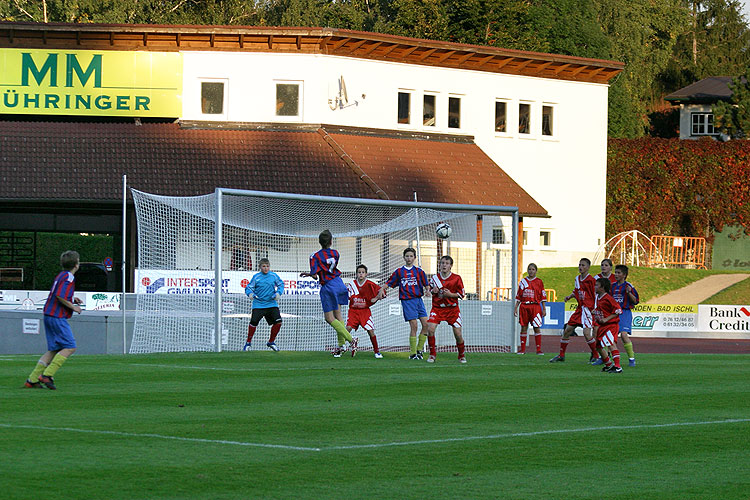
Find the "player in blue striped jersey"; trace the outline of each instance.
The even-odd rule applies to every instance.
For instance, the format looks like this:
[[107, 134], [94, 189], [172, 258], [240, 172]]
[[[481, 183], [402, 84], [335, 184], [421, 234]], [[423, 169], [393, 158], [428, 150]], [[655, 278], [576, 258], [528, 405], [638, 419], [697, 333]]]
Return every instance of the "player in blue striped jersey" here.
[[[399, 288], [399, 298], [402, 304], [404, 320], [410, 324], [410, 352], [409, 359], [424, 359], [420, 348], [424, 346], [427, 336], [427, 315], [422, 297], [429, 294], [428, 278], [425, 272], [414, 264], [416, 257], [416, 251], [412, 248], [406, 248], [403, 253], [405, 265], [395, 270], [382, 289], [380, 298], [385, 297], [386, 287]], [[417, 339], [417, 323], [421, 324], [419, 339]]]
[[348, 290], [340, 277], [341, 273], [338, 268], [339, 252], [331, 248], [332, 242], [332, 233], [328, 230], [324, 230], [319, 236], [320, 250], [310, 256], [310, 273], [303, 272], [300, 276], [317, 278], [320, 284], [320, 297], [326, 322], [333, 327], [337, 334], [338, 346], [333, 352], [334, 357], [340, 357], [342, 349], [346, 341], [349, 341], [352, 349], [352, 355], [356, 354], [357, 343], [346, 329], [340, 306], [349, 304]]
[[639, 294], [632, 284], [626, 281], [629, 270], [626, 265], [616, 265], [614, 274], [617, 281], [611, 287], [610, 293], [621, 307], [622, 311], [620, 318], [619, 328], [621, 340], [629, 358], [629, 367], [635, 367], [635, 359], [632, 341], [629, 336], [632, 332], [632, 307], [638, 304], [639, 300]]

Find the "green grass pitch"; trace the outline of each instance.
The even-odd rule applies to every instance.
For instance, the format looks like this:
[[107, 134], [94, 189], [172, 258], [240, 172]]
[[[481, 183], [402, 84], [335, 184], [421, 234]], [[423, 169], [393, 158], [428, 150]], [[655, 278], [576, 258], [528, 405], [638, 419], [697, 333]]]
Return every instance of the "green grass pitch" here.
[[368, 353], [336, 359], [324, 353], [279, 352], [237, 352], [115, 356], [73, 356], [57, 374], [58, 391], [22, 389], [22, 384], [37, 356], [0, 356], [0, 480], [3, 498], [150, 499], [450, 498], [557, 499], [747, 499], [750, 495], [750, 358], [745, 355], [639, 355], [639, 365], [615, 376], [588, 365], [585, 354], [570, 354], [565, 363], [548, 364], [549, 356], [469, 353], [467, 365], [458, 365], [454, 354], [441, 353], [434, 365], [390, 353], [378, 361]]

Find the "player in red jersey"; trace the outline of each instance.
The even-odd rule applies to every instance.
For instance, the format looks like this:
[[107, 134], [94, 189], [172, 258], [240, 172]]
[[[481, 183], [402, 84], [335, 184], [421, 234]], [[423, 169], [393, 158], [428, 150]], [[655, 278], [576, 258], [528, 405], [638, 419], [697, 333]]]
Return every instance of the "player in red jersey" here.
[[356, 279], [347, 285], [349, 296], [349, 307], [346, 328], [350, 333], [357, 330], [361, 326], [369, 335], [374, 351], [374, 357], [379, 359], [383, 357], [379, 349], [374, 329], [374, 324], [371, 313], [370, 306], [379, 300], [380, 296], [380, 287], [372, 281], [367, 279], [368, 268], [363, 264], [359, 264], [356, 269]]
[[430, 281], [430, 287], [432, 294], [432, 306], [428, 320], [428, 343], [430, 351], [428, 362], [433, 364], [436, 359], [436, 345], [435, 332], [439, 324], [444, 320], [452, 327], [458, 353], [458, 359], [460, 363], [466, 363], [464, 342], [462, 334], [462, 320], [457, 300], [465, 295], [463, 282], [460, 276], [451, 272], [453, 261], [451, 256], [447, 255], [440, 258], [440, 268], [439, 273], [433, 276]]
[[611, 284], [618, 282], [613, 272], [613, 264], [612, 259], [606, 258], [600, 263], [601, 272], [593, 277], [594, 279], [605, 278], [609, 280]]
[[516, 297], [514, 312], [519, 319], [521, 330], [520, 338], [521, 342], [520, 348], [517, 354], [525, 354], [528, 328], [531, 323], [535, 335], [536, 353], [542, 356], [541, 345], [541, 329], [543, 318], [546, 314], [546, 292], [542, 280], [536, 277], [538, 269], [536, 263], [530, 263], [527, 267], [528, 278], [524, 278], [520, 281]]
[[[604, 364], [602, 371], [613, 373], [622, 373], [619, 351], [616, 344], [619, 331], [619, 316], [622, 312], [620, 306], [609, 293], [611, 284], [608, 278], [598, 278], [595, 284], [595, 305], [592, 312], [597, 324], [595, 329], [596, 341], [596, 345]], [[611, 359], [608, 355], [608, 349], [611, 353]]]
[[565, 297], [565, 303], [573, 297], [577, 298], [578, 306], [566, 325], [561, 339], [560, 354], [550, 359], [550, 362], [564, 362], [566, 350], [569, 343], [569, 338], [577, 326], [583, 329], [584, 337], [592, 353], [589, 361], [593, 362], [600, 357], [596, 349], [596, 341], [592, 334], [593, 323], [591, 310], [593, 309], [595, 298], [595, 280], [589, 273], [591, 263], [588, 258], [582, 258], [579, 262], [579, 275], [575, 280], [573, 293]]

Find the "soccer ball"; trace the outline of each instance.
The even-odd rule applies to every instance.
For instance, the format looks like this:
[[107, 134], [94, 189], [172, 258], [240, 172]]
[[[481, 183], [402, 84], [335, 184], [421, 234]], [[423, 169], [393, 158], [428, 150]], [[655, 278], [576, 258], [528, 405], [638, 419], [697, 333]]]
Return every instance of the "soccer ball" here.
[[442, 239], [448, 239], [452, 233], [452, 227], [447, 223], [444, 222], [437, 225], [436, 230], [436, 236]]

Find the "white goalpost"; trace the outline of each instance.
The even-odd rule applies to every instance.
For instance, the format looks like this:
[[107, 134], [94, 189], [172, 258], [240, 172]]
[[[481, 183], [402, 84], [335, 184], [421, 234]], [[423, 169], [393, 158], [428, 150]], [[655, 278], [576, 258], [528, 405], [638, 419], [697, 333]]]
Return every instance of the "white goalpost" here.
[[[216, 188], [213, 194], [190, 197], [175, 197], [156, 195], [133, 190], [138, 228], [138, 266], [136, 270], [136, 316], [130, 353], [239, 350], [244, 346], [252, 305], [244, 293], [245, 285], [259, 269], [258, 260], [267, 258], [286, 286], [279, 303], [283, 324], [276, 342], [282, 350], [331, 350], [337, 335], [323, 319], [316, 281], [298, 276], [300, 272], [309, 270], [309, 256], [319, 249], [318, 234], [328, 228], [334, 235], [333, 247], [341, 254], [339, 265], [345, 284], [353, 280], [357, 264], [368, 266], [368, 279], [383, 285], [395, 269], [403, 265], [402, 253], [408, 247], [416, 248], [424, 271], [430, 276], [436, 273], [440, 256], [449, 255], [454, 258], [453, 272], [462, 276], [467, 295], [460, 303], [467, 351], [514, 352], [517, 343], [512, 301], [491, 301], [493, 288], [514, 288], [517, 282], [518, 208], [329, 197]], [[403, 319], [397, 290], [390, 291], [387, 298], [371, 306], [380, 351], [408, 351], [408, 328]], [[437, 330], [437, 343], [440, 351], [456, 350], [451, 328], [443, 323]], [[269, 327], [261, 320], [252, 349], [264, 349]], [[449, 240], [436, 238], [435, 226], [448, 221], [453, 230]], [[371, 349], [368, 334], [359, 330], [360, 349]], [[431, 308], [430, 298], [424, 298], [427, 311]], [[497, 231], [503, 232], [503, 238], [496, 238]]]

